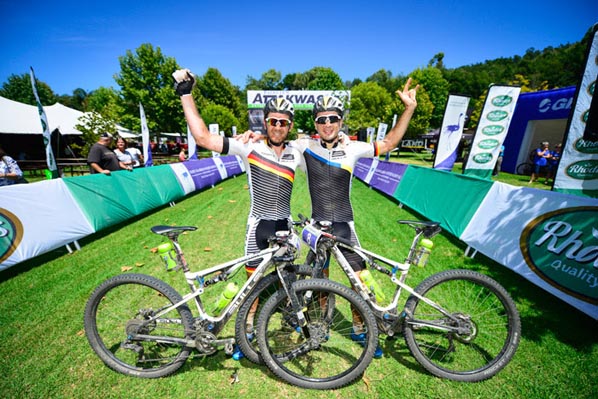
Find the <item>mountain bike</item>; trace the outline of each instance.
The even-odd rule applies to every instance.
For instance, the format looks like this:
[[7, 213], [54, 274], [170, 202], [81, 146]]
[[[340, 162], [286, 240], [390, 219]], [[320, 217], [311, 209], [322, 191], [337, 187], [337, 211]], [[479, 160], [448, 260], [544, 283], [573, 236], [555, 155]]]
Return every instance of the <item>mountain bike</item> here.
[[[401, 220], [397, 222], [415, 228], [415, 235], [404, 262], [393, 261], [357, 245], [346, 239], [334, 236], [330, 223], [306, 224], [302, 233], [303, 241], [311, 248], [305, 263], [313, 265], [313, 277], [323, 278], [325, 265], [330, 256], [334, 257], [349, 280], [352, 287], [369, 306], [376, 319], [378, 330], [390, 337], [402, 332], [409, 351], [425, 369], [435, 376], [458, 381], [473, 382], [488, 379], [505, 367], [514, 356], [520, 340], [520, 318], [514, 303], [504, 288], [488, 276], [470, 270], [447, 270], [428, 277], [415, 288], [411, 288], [405, 281], [411, 266], [417, 264], [424, 265], [422, 257], [430, 255], [420, 244], [424, 238], [428, 240], [441, 231], [439, 223]], [[324, 364], [333, 364], [324, 357], [332, 352], [310, 352], [308, 338], [286, 331], [280, 327], [280, 318], [289, 317], [284, 296], [281, 292], [269, 299], [260, 312], [257, 325], [259, 348], [265, 363], [278, 376], [297, 385], [309, 383], [311, 362], [306, 352], [312, 353]], [[363, 283], [341, 252], [341, 246], [360, 255], [374, 275], [389, 278], [396, 288], [390, 302], [384, 305], [377, 302], [377, 293]], [[399, 300], [404, 289], [409, 295], [404, 306], [400, 309]], [[332, 361], [340, 362], [344, 354], [340, 349]]]
[[[310, 279], [295, 287], [298, 276], [309, 274], [293, 263], [299, 254], [300, 240], [294, 229], [279, 232], [269, 240], [270, 246], [258, 253], [244, 256], [200, 271], [191, 271], [178, 240], [180, 233], [197, 230], [192, 226], [153, 226], [151, 231], [167, 238], [172, 245], [166, 255], [166, 270], [175, 271], [182, 270], [190, 292], [183, 296], [167, 283], [155, 277], [142, 274], [124, 274], [113, 277], [100, 284], [93, 292], [86, 304], [84, 315], [85, 333], [92, 349], [109, 368], [126, 375], [147, 378], [165, 377], [177, 371], [196, 350], [198, 356], [210, 355], [222, 347], [230, 356], [235, 342], [243, 347], [246, 356], [258, 361], [259, 355], [255, 342], [261, 337], [250, 337], [247, 330], [251, 305], [259, 298], [265, 303], [264, 293], [271, 292], [273, 286], [285, 293], [285, 306], [293, 315], [282, 321], [285, 327], [310, 339], [310, 349], [315, 349], [325, 344], [343, 347], [352, 360], [328, 369], [320, 381], [314, 379], [313, 386], [320, 388], [332, 388], [346, 384], [357, 378], [372, 360], [378, 333], [374, 316], [363, 300], [354, 292], [343, 285], [326, 280]], [[202, 300], [201, 296], [213, 287], [230, 280], [248, 261], [261, 258], [260, 263], [252, 274], [227, 304], [220, 304], [221, 310], [215, 315]], [[365, 344], [351, 341], [347, 328], [347, 317], [353, 311], [358, 313], [370, 338]], [[220, 337], [225, 326], [236, 311], [237, 315], [235, 323], [235, 337]], [[314, 297], [319, 302], [313, 305]], [[324, 299], [327, 305], [320, 306]]]

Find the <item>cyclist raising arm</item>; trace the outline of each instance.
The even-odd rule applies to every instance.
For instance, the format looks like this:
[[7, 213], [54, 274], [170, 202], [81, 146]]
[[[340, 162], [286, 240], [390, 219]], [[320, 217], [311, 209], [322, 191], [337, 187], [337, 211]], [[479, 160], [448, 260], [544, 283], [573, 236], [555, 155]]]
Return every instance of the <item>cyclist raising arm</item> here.
[[[251, 203], [246, 232], [245, 253], [252, 254], [268, 247], [268, 238], [274, 236], [277, 230], [291, 230], [290, 202], [296, 168], [303, 162], [299, 150], [288, 147], [285, 141], [293, 125], [294, 109], [292, 103], [281, 97], [272, 99], [264, 107], [264, 123], [267, 139], [264, 141], [244, 143], [217, 135], [212, 135], [200, 115], [191, 94], [195, 81], [194, 75], [186, 68], [173, 73], [176, 93], [180, 96], [187, 123], [197, 145], [207, 149], [225, 154], [239, 155], [243, 160], [247, 174]], [[247, 263], [246, 270], [248, 275], [252, 274], [261, 259]], [[237, 352], [232, 356], [238, 360], [242, 355]], [[247, 326], [248, 333], [252, 331], [252, 326]], [[249, 318], [250, 323], [254, 320]]]

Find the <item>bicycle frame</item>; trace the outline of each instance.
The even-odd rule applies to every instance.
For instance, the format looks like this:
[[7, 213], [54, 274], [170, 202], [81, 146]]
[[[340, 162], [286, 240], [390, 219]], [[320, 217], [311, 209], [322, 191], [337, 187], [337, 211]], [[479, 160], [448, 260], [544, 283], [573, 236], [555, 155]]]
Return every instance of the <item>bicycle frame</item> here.
[[[431, 306], [451, 320], [458, 321], [454, 316], [440, 305], [416, 292], [413, 288], [405, 283], [406, 278], [411, 266], [417, 259], [417, 245], [425, 231], [418, 231], [412, 241], [409, 252], [404, 262], [399, 262], [389, 259], [322, 230], [315, 231], [309, 226], [308, 231], [309, 237], [304, 236], [304, 240], [312, 249], [321, 250], [320, 246], [326, 247], [334, 257], [358, 294], [365, 300], [373, 311], [377, 319], [390, 320], [393, 316], [398, 317], [398, 305], [403, 289]], [[374, 270], [389, 277], [393, 283], [397, 286], [391, 302], [385, 306], [380, 305], [373, 300], [373, 296], [346, 259], [340, 250], [340, 246], [357, 254]], [[431, 324], [427, 322], [409, 321], [409, 322], [446, 331], [460, 332], [458, 328], [443, 325]], [[388, 266], [379, 266], [378, 261]], [[327, 241], [334, 244], [327, 244]], [[406, 316], [402, 313], [401, 317]]]
[[[207, 269], [193, 272], [190, 269], [177, 238], [179, 234], [164, 234], [172, 241], [177, 257], [177, 266], [174, 270], [182, 269], [186, 280], [189, 286], [190, 292], [182, 297], [182, 300], [166, 308], [162, 309], [146, 321], [146, 324], [158, 319], [163, 315], [194, 299], [200, 320], [206, 320], [212, 324], [217, 331], [216, 325], [223, 325], [227, 322], [266, 273], [272, 265], [279, 269], [283, 268], [296, 259], [296, 255], [290, 257], [286, 256], [289, 246], [293, 244], [287, 240], [285, 244], [276, 242], [270, 247], [253, 254], [248, 255], [216, 265]], [[207, 313], [199, 296], [204, 293], [206, 288], [219, 282], [227, 281], [229, 276], [233, 275], [248, 262], [259, 258], [263, 259], [235, 296], [218, 316], [212, 316]], [[295, 232], [285, 231], [277, 232], [278, 241], [293, 236]], [[213, 273], [220, 273], [211, 279], [205, 278]], [[283, 287], [287, 286], [279, 270]]]

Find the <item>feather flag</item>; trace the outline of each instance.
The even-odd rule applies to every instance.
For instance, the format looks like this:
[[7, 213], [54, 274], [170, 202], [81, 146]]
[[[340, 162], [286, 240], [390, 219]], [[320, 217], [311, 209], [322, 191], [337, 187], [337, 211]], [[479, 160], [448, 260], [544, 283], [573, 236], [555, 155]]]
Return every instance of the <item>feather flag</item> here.
[[33, 69], [34, 68], [30, 67], [30, 72], [31, 82], [33, 93], [35, 97], [38, 110], [40, 117], [43, 132], [43, 139], [46, 151], [46, 157], [48, 168], [51, 174], [51, 178], [55, 178], [59, 177], [57, 165], [55, 160], [51, 145], [51, 134], [48, 123], [47, 118], [39, 97], [36, 86], [36, 81]]

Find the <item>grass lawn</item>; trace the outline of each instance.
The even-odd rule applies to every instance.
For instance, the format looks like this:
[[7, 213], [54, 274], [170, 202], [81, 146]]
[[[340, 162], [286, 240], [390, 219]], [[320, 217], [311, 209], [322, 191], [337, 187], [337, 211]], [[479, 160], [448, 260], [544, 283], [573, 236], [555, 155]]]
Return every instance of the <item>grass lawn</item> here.
[[[334, 391], [312, 391], [300, 389], [278, 380], [263, 366], [257, 366], [246, 361], [236, 362], [221, 351], [208, 357], [191, 359], [174, 375], [164, 379], [146, 380], [123, 376], [106, 368], [89, 346], [83, 331], [83, 308], [92, 290], [105, 279], [128, 270], [152, 275], [163, 279], [184, 293], [185, 283], [180, 273], [167, 273], [157, 256], [149, 251], [161, 243], [161, 237], [151, 234], [148, 228], [160, 224], [195, 225], [200, 230], [181, 236], [181, 243], [194, 270], [242, 255], [249, 196], [245, 176], [240, 176], [223, 182], [215, 187], [185, 198], [173, 207], [167, 206], [79, 241], [82, 250], [70, 254], [62, 248], [20, 264], [0, 273], [0, 369], [4, 372], [0, 382], [0, 397], [13, 398], [320, 398], [598, 398], [598, 349], [597, 322], [522, 278], [510, 270], [480, 255], [473, 259], [463, 257], [465, 245], [447, 233], [437, 236], [429, 265], [425, 269], [413, 268], [408, 281], [412, 286], [431, 274], [450, 268], [465, 268], [480, 271], [498, 280], [511, 294], [520, 312], [522, 323], [522, 337], [519, 349], [511, 363], [493, 379], [473, 384], [453, 382], [430, 376], [410, 355], [401, 336], [394, 341], [380, 340], [385, 357], [373, 361], [362, 379], [347, 387]], [[355, 180], [352, 198], [356, 216], [356, 227], [362, 243], [367, 248], [396, 259], [403, 259], [411, 232], [409, 228], [395, 223], [399, 219], [417, 219], [417, 215], [397, 205], [395, 201]], [[310, 209], [304, 176], [298, 176], [293, 197], [293, 212], [309, 215]], [[342, 280], [337, 268], [332, 265], [332, 278]], [[229, 378], [236, 371], [240, 380], [231, 386]], [[225, 335], [232, 336], [234, 320], [230, 321]], [[508, 177], [501, 173], [499, 179]]]

